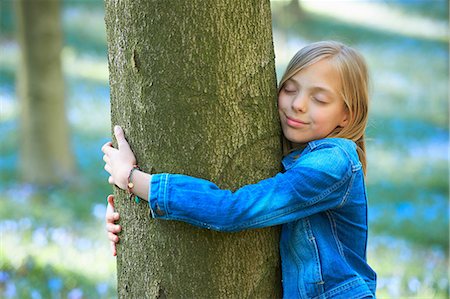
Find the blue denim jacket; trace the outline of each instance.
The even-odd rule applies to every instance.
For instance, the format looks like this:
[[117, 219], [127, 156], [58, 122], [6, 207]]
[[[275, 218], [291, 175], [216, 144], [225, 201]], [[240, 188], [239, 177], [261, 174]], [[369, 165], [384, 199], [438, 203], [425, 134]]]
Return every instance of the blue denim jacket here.
[[247, 185], [234, 192], [220, 189], [210, 181], [183, 175], [169, 174], [153, 174], [150, 189], [149, 204], [153, 218], [167, 219], [183, 221], [204, 228], [229, 232], [278, 225], [282, 225], [280, 245], [283, 293], [283, 298], [375, 298], [376, 275], [366, 262], [367, 230], [367, 199], [362, 166], [357, 155], [355, 143], [345, 139], [327, 138], [310, 142], [304, 150], [292, 152], [282, 159], [284, 170], [275, 176], [251, 185]]

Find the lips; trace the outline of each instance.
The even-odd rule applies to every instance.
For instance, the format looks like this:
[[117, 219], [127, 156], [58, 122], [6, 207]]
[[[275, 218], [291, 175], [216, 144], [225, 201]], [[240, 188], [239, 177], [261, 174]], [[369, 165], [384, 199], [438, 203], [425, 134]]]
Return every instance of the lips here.
[[297, 128], [303, 127], [307, 125], [307, 123], [303, 121], [293, 118], [286, 116], [286, 121], [287, 125], [292, 127]]

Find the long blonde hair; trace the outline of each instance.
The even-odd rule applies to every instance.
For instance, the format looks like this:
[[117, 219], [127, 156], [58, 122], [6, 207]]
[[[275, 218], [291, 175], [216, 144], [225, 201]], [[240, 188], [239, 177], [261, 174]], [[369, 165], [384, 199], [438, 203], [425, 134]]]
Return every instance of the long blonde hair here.
[[[339, 42], [333, 41], [321, 41], [306, 46], [296, 53], [289, 63], [283, 76], [279, 84], [278, 93], [279, 93], [286, 81], [303, 69], [323, 59], [328, 59], [336, 68], [340, 76], [341, 88], [341, 96], [349, 112], [349, 121], [345, 127], [339, 127], [326, 137], [344, 138], [352, 140], [356, 143], [358, 156], [363, 168], [364, 173], [366, 173], [367, 164], [366, 159], [365, 136], [365, 131], [368, 119], [369, 98], [368, 91], [368, 70], [364, 58], [354, 49]], [[292, 143], [283, 136], [283, 148], [285, 153], [293, 149]]]

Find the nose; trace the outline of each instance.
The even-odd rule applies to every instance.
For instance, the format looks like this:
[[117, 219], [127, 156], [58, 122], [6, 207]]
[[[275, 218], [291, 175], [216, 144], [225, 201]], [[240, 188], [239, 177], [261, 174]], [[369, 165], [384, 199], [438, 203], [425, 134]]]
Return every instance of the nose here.
[[298, 111], [302, 111], [302, 112], [306, 111], [307, 107], [307, 96], [300, 92], [296, 96], [292, 98], [291, 107], [293, 110]]

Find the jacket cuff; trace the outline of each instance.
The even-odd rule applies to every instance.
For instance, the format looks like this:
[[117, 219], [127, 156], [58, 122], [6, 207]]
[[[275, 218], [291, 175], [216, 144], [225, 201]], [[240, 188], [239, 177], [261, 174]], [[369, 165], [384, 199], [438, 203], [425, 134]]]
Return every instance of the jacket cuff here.
[[167, 203], [168, 197], [168, 188], [169, 174], [164, 173], [162, 174], [154, 174], [149, 185], [149, 196], [148, 201], [152, 218], [167, 218], [168, 214], [168, 207]]

